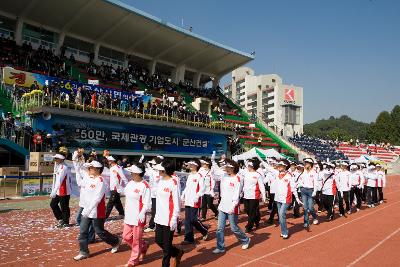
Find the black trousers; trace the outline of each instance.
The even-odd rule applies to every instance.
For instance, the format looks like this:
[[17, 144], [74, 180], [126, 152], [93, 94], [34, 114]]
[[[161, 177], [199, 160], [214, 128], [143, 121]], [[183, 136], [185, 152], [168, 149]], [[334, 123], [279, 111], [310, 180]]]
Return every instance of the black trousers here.
[[[273, 221], [274, 218], [277, 213], [278, 215], [277, 209], [277, 205], [275, 201], [274, 202], [275, 194], [271, 194], [270, 202], [272, 198], [272, 202], [273, 201], [271, 210], [270, 214], [269, 221]], [[279, 215], [278, 216], [279, 218]]]
[[163, 254], [162, 267], [169, 267], [170, 265], [170, 259], [171, 257], [175, 257], [178, 255], [179, 249], [172, 245], [173, 237], [174, 232], [170, 230], [170, 227], [168, 226], [161, 225], [157, 224], [156, 226], [155, 237], [155, 241], [162, 250], [163, 250]]
[[152, 204], [151, 211], [151, 217], [148, 227], [152, 229], [154, 229], [156, 225], [155, 225], [154, 221], [156, 210], [156, 198], [152, 198], [151, 200]]
[[50, 206], [56, 219], [59, 220], [57, 221], [62, 220], [64, 224], [69, 224], [70, 215], [70, 211], [69, 204], [70, 196], [68, 195], [64, 196], [60, 196], [56, 195], [56, 197], [52, 198], [50, 204]]
[[377, 187], [373, 187], [372, 194], [373, 202], [374, 204], [378, 204], [379, 200], [378, 202], [378, 189]]
[[96, 234], [100, 237], [101, 240], [110, 245], [113, 246], [117, 245], [119, 241], [118, 237], [110, 233], [106, 230], [104, 229], [104, 225], [105, 219], [103, 218], [95, 218], [95, 219], [82, 216], [80, 224], [80, 233], [78, 238], [80, 249], [80, 253], [86, 255], [90, 254], [89, 253], [88, 244], [88, 237], [89, 229], [90, 225], [93, 225], [94, 230]]
[[372, 204], [376, 203], [377, 195], [377, 191], [375, 187], [371, 187], [367, 186], [366, 197], [368, 205], [372, 205]]
[[184, 222], [185, 228], [185, 236], [184, 240], [191, 242], [194, 242], [194, 238], [193, 227], [197, 230], [204, 236], [208, 233], [208, 229], [201, 222], [198, 218], [198, 208], [191, 207], [189, 206], [185, 206], [185, 218]]
[[201, 209], [202, 215], [202, 219], [206, 219], [207, 212], [208, 208], [212, 210], [213, 211], [215, 216], [218, 216], [218, 211], [216, 207], [213, 202], [214, 201], [214, 197], [210, 195], [203, 195], [202, 200], [202, 205]]
[[259, 225], [260, 219], [259, 204], [259, 200], [257, 199], [244, 199], [244, 207], [245, 211], [248, 216], [248, 219], [246, 227], [245, 225], [246, 230], [251, 231], [255, 224], [256, 227], [260, 226]]
[[318, 211], [322, 211], [323, 210], [322, 197], [322, 192], [320, 191], [318, 191], [316, 192], [315, 201], [318, 206]]
[[[293, 202], [294, 200], [293, 216], [297, 218], [301, 216], [300, 213], [300, 205], [295, 198], [294, 193], [292, 196]], [[299, 199], [301, 199], [301, 194], [299, 191], [298, 194]]]
[[[345, 214], [345, 210], [346, 212], [350, 211], [350, 199], [349, 192], [351, 191], [343, 191], [343, 196], [340, 191], [339, 193], [338, 191], [339, 203], [339, 210], [340, 214], [344, 215]], [[344, 201], [346, 206], [346, 210], [344, 208], [343, 201]]]
[[268, 206], [268, 210], [272, 210], [274, 202], [274, 198], [275, 194], [269, 192], [271, 191], [268, 190], [269, 199]]
[[383, 188], [381, 187], [379, 187], [377, 188], [379, 196], [378, 199], [379, 203], [381, 201], [383, 201], [384, 197], [383, 192]]
[[111, 213], [111, 212], [114, 207], [114, 205], [119, 213], [119, 215], [124, 216], [124, 210], [123, 206], [121, 202], [120, 195], [117, 191], [113, 190], [111, 193], [109, 200], [107, 204], [106, 211], [106, 218], [108, 218]]
[[359, 209], [361, 208], [362, 198], [362, 190], [359, 188], [355, 186], [356, 187], [352, 187], [350, 193], [350, 203], [352, 207], [354, 199], [355, 197], [357, 200], [357, 209]]
[[329, 219], [333, 219], [334, 213], [334, 202], [335, 200], [333, 195], [326, 195], [322, 194], [321, 197], [322, 203], [324, 208], [327, 212], [327, 218]]

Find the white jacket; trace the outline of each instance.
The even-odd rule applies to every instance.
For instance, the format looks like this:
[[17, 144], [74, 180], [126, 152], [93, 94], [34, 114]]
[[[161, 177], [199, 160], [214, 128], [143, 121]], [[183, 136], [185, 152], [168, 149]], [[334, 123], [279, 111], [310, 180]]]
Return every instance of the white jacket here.
[[355, 171], [350, 171], [350, 177], [351, 187], [363, 188], [364, 184], [364, 178], [362, 174], [362, 173], [357, 170]]
[[257, 200], [261, 199], [265, 202], [266, 195], [262, 175], [256, 171], [252, 172], [247, 171], [244, 176], [244, 180], [243, 189], [244, 195], [242, 196], [246, 199], [257, 199]]
[[386, 187], [386, 176], [384, 172], [384, 171], [379, 170], [381, 171], [377, 171], [378, 181], [378, 187]]
[[131, 180], [124, 189], [125, 199], [125, 212], [124, 223], [133, 226], [140, 226], [144, 227], [146, 223], [146, 218], [145, 214], [151, 207], [151, 203], [150, 190], [149, 186], [147, 182], [143, 180], [140, 182], [136, 182]]
[[160, 179], [157, 186], [156, 199], [156, 212], [154, 220], [155, 223], [166, 226], [172, 226], [177, 224], [177, 219], [179, 215], [180, 207], [177, 181], [174, 179], [164, 180], [166, 179]]
[[105, 197], [106, 187], [102, 175], [95, 178], [89, 176], [82, 180], [83, 184], [80, 194], [81, 202], [83, 208], [82, 215], [91, 218], [105, 218], [106, 210]]
[[275, 183], [275, 190], [276, 188], [275, 195], [275, 201], [277, 202], [290, 204], [292, 201], [292, 194], [294, 195], [296, 199], [298, 199], [298, 195], [296, 190], [294, 189], [296, 188], [292, 178], [293, 178], [293, 176], [287, 172], [280, 172], [276, 178]]
[[369, 187], [378, 187], [378, 175], [376, 171], [374, 170], [368, 170], [365, 174], [364, 176], [366, 180], [366, 185]]
[[51, 195], [53, 196], [57, 195], [58, 196], [66, 196], [71, 194], [71, 175], [69, 167], [64, 163], [60, 163], [62, 164], [55, 164], [54, 169], [53, 182]]
[[185, 206], [188, 206], [196, 208], [200, 208], [201, 204], [201, 197], [203, 196], [205, 187], [204, 186], [204, 180], [203, 176], [199, 173], [190, 173], [187, 178], [185, 188], [182, 193], [181, 199], [184, 200]]
[[124, 173], [123, 174], [123, 169], [119, 166], [117, 165], [113, 165], [115, 166], [110, 167], [110, 190], [112, 191], [116, 191], [120, 194], [123, 190], [124, 184], [125, 186], [128, 182], [128, 181]]
[[324, 170], [320, 172], [321, 178], [322, 176], [321, 188], [322, 194], [325, 195], [336, 196], [337, 190], [337, 185], [336, 176], [334, 172], [335, 171], [333, 171]]
[[218, 208], [221, 211], [230, 214], [234, 214], [239, 215], [239, 207], [238, 209], [239, 204], [241, 189], [241, 180], [239, 176], [240, 175], [230, 176], [226, 174], [221, 178], [220, 185], [221, 199]]
[[303, 174], [300, 177], [298, 181], [300, 187], [304, 188], [313, 189], [313, 191], [317, 191], [318, 189], [318, 175], [316, 171], [314, 170], [309, 170], [311, 171], [304, 170]]
[[348, 171], [341, 171], [336, 177], [337, 182], [338, 182], [337, 186], [339, 191], [343, 192], [350, 191], [351, 187], [350, 172]]

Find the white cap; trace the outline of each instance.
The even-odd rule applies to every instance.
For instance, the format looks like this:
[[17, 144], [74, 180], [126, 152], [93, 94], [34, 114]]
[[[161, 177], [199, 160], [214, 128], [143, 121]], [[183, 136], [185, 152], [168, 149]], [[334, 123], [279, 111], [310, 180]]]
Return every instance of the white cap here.
[[201, 159], [200, 162], [201, 164], [205, 164], [209, 165], [209, 162], [206, 161]]
[[381, 164], [377, 163], [375, 166], [376, 168], [381, 167], [382, 167]]
[[310, 158], [306, 158], [305, 160], [304, 158], [304, 163], [310, 163], [314, 164], [314, 161]]
[[198, 166], [198, 163], [197, 163], [193, 161], [190, 161], [186, 164], [189, 165], [193, 165]]
[[288, 167], [286, 166], [288, 166], [286, 162], [282, 161], [280, 161], [276, 164], [279, 165]]
[[358, 169], [358, 166], [355, 164], [351, 164], [350, 166], [350, 170], [353, 170]]
[[348, 163], [344, 161], [345, 162], [341, 162], [341, 165], [344, 166], [349, 166], [349, 164]]
[[302, 164], [297, 164], [296, 168], [297, 167], [305, 168], [304, 167], [304, 165]]
[[103, 165], [99, 162], [94, 160], [89, 163], [85, 163], [84, 166], [87, 167], [101, 168]]
[[151, 164], [157, 164], [154, 160], [153, 158], [152, 160], [147, 163]]
[[228, 163], [224, 166], [230, 168], [234, 168], [234, 166], [229, 163]]
[[252, 161], [247, 161], [247, 165], [250, 166], [254, 167], [252, 166], [254, 166]]
[[125, 168], [125, 170], [131, 173], [135, 173], [138, 174], [143, 173], [143, 170], [135, 165], [133, 165], [127, 168]]
[[156, 157], [161, 159], [162, 161], [164, 158], [164, 157], [160, 155], [157, 155]]
[[160, 164], [158, 164], [154, 166], [153, 169], [156, 170], [161, 171], [165, 171], [165, 168]]
[[55, 159], [59, 159], [63, 160], [66, 158], [62, 155], [60, 154], [56, 154], [52, 157]]
[[113, 156], [109, 156], [105, 158], [109, 161], [116, 161], [116, 160]]

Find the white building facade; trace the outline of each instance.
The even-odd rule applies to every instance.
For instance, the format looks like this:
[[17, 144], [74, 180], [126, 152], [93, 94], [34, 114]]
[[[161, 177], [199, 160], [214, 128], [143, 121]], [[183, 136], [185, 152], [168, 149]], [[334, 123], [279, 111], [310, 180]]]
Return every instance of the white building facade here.
[[292, 136], [296, 133], [301, 134], [303, 131], [303, 88], [298, 86], [283, 84], [282, 78], [276, 74], [255, 75], [254, 70], [248, 67], [240, 67], [232, 72], [232, 82], [224, 86], [224, 95], [230, 98], [238, 104], [251, 115], [254, 114], [259, 118], [265, 121], [269, 126], [273, 128], [279, 133], [285, 136]]

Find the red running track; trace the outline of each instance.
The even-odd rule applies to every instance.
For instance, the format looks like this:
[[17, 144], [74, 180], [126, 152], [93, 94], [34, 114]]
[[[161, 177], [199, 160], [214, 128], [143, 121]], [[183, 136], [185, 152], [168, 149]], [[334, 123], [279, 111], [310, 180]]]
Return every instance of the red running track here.
[[[184, 247], [185, 253], [181, 266], [268, 266], [400, 266], [400, 254], [398, 250], [400, 242], [400, 175], [388, 177], [388, 186], [384, 191], [387, 202], [372, 209], [364, 209], [345, 218], [336, 218], [330, 223], [323, 222], [307, 231], [302, 228], [302, 218], [294, 219], [289, 215], [288, 224], [291, 237], [287, 240], [281, 240], [279, 227], [275, 226], [263, 227], [250, 234], [252, 245], [248, 250], [242, 250], [235, 238], [228, 229], [226, 237], [226, 253], [222, 255], [213, 255], [212, 251], [215, 247], [215, 238], [216, 220], [207, 221], [211, 226], [210, 237], [208, 241], [203, 241], [197, 233], [197, 245]], [[50, 227], [54, 222], [50, 209], [43, 210], [23, 211], [18, 210], [0, 213], [0, 266], [119, 266], [126, 264], [130, 253], [128, 245], [122, 245], [119, 253], [111, 254], [107, 245], [100, 242], [90, 246], [91, 255], [89, 259], [79, 262], [74, 262], [72, 257], [77, 254], [78, 249], [77, 238], [78, 228], [54, 229]], [[145, 234], [146, 240], [151, 244], [143, 266], [160, 266], [162, 253], [154, 242], [154, 233]], [[107, 222], [106, 228], [117, 235], [122, 233], [122, 220]], [[174, 237], [174, 243], [178, 244], [183, 240], [183, 235]], [[240, 222], [242, 229], [245, 223], [246, 215], [241, 215]], [[321, 221], [325, 220], [325, 214], [320, 214]], [[265, 208], [263, 208], [263, 219], [265, 219]]]

